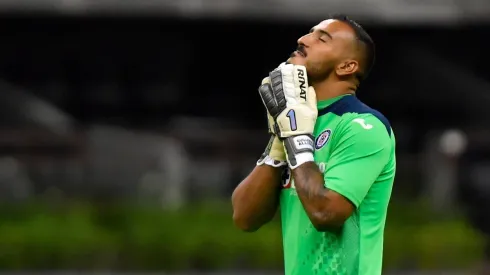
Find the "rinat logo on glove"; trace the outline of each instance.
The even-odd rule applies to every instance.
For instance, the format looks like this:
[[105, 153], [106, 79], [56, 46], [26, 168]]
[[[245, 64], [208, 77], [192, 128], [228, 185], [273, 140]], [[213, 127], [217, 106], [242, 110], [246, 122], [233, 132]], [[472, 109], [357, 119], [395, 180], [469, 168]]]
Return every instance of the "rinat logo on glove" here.
[[304, 100], [306, 101], [306, 81], [304, 75], [304, 71], [302, 70], [297, 70], [298, 75], [298, 79], [300, 83], [299, 87], [300, 87], [301, 92], [300, 93], [300, 97]]
[[[296, 70], [297, 74], [297, 78], [299, 83], [300, 93], [300, 98], [306, 101], [306, 82], [304, 74], [305, 71], [301, 70]], [[296, 131], [297, 129], [296, 115], [294, 110], [292, 108], [286, 115], [289, 119], [290, 123], [290, 127], [292, 131]]]

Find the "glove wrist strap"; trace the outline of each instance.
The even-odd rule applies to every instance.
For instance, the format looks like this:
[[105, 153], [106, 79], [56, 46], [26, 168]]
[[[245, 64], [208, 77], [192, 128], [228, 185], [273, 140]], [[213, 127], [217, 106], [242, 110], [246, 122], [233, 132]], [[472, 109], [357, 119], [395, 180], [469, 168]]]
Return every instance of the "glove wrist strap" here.
[[287, 163], [288, 162], [275, 160], [269, 156], [267, 156], [258, 160], [256, 165], [258, 166], [265, 165], [263, 164], [268, 165], [276, 168], [281, 167], [287, 165]]
[[313, 136], [309, 135], [299, 135], [297, 136], [293, 136], [285, 139], [284, 144], [286, 151], [289, 165], [292, 170], [307, 162], [314, 162], [314, 143]]

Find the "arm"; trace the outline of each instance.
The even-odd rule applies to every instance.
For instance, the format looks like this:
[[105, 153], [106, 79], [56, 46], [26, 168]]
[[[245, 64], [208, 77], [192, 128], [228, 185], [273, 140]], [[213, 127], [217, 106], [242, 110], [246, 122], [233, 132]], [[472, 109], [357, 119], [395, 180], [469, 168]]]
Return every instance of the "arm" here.
[[245, 231], [252, 232], [257, 230], [263, 225], [271, 220], [274, 216], [278, 206], [281, 184], [280, 184], [282, 173], [286, 164], [284, 150], [282, 144], [276, 136], [272, 135], [266, 148], [253, 171], [237, 186], [232, 195], [233, 215], [233, 219], [236, 226]]
[[309, 162], [303, 164], [292, 171], [298, 195], [312, 223], [318, 231], [334, 230], [340, 228], [360, 204], [388, 161], [391, 153], [391, 140], [384, 125], [375, 117], [370, 116], [364, 120], [374, 127], [370, 129], [365, 129], [357, 123], [349, 122], [340, 133], [340, 138], [333, 148], [325, 174], [321, 173], [315, 163]]
[[309, 218], [312, 223], [318, 231], [335, 230], [343, 225], [343, 223], [351, 214], [354, 209], [351, 203], [342, 198], [339, 194], [326, 188], [323, 176], [318, 167], [314, 162], [308, 162], [301, 165], [292, 171], [292, 175], [294, 179], [295, 187], [299, 198], [302, 203]]
[[263, 225], [270, 221], [274, 216], [278, 207], [281, 175], [283, 168], [279, 167], [274, 167], [267, 165], [261, 165], [255, 167], [251, 173], [240, 183], [234, 191], [232, 196], [233, 214], [233, 219], [236, 226], [244, 231], [251, 232], [258, 230]]
[[[275, 121], [267, 110], [268, 125], [269, 133], [272, 134], [266, 149], [262, 155], [253, 171], [237, 186], [232, 195], [233, 215], [233, 219], [236, 226], [245, 231], [252, 232], [257, 230], [273, 218], [277, 210], [281, 185], [280, 183], [282, 174], [286, 165], [286, 157], [282, 143], [276, 135], [275, 128]], [[270, 79], [267, 77], [262, 80], [259, 92], [264, 105], [271, 100], [270, 89]]]

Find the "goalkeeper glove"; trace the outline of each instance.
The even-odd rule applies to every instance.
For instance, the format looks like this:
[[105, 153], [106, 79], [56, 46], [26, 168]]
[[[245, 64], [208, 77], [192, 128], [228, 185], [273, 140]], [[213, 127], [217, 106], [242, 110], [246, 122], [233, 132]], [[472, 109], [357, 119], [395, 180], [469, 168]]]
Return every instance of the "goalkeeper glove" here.
[[[275, 122], [273, 118], [267, 110], [268, 126], [268, 130], [271, 135], [269, 142], [264, 152], [261, 156], [257, 162], [257, 165], [261, 165], [266, 164], [275, 167], [279, 167], [287, 165], [286, 156], [282, 142], [278, 138], [275, 133]], [[270, 80], [268, 76], [262, 80], [261, 86], [259, 88], [259, 93], [261, 93], [261, 89], [270, 85]]]
[[277, 136], [271, 135], [269, 142], [264, 152], [261, 156], [257, 162], [258, 166], [265, 164], [274, 167], [281, 167], [287, 165], [286, 159], [286, 155], [284, 151], [284, 147], [282, 143]]
[[308, 82], [306, 68], [300, 65], [286, 64], [275, 70], [270, 73], [270, 83], [265, 83], [259, 90], [260, 95], [268, 112], [272, 117], [275, 123], [272, 130], [283, 142], [287, 156], [287, 160], [291, 169], [294, 169], [306, 162], [314, 161], [314, 146], [313, 133], [318, 113], [316, 103], [316, 95], [313, 87], [308, 87]]

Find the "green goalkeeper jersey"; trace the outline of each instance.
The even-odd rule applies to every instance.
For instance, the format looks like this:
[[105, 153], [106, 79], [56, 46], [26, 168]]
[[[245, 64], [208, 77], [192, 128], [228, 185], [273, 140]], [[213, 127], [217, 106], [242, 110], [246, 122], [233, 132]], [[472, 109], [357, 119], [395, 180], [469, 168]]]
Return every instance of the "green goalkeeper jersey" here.
[[388, 205], [390, 200], [396, 167], [395, 148], [395, 138], [389, 122], [382, 114], [364, 104], [352, 94], [318, 102], [318, 117], [315, 127], [315, 161], [323, 174], [326, 187], [342, 195], [353, 203], [356, 208], [352, 215], [345, 223], [340, 233], [318, 232], [311, 223], [298, 197], [290, 171], [286, 171], [283, 180], [280, 202], [286, 275], [380, 275], [382, 270], [383, 238]]

